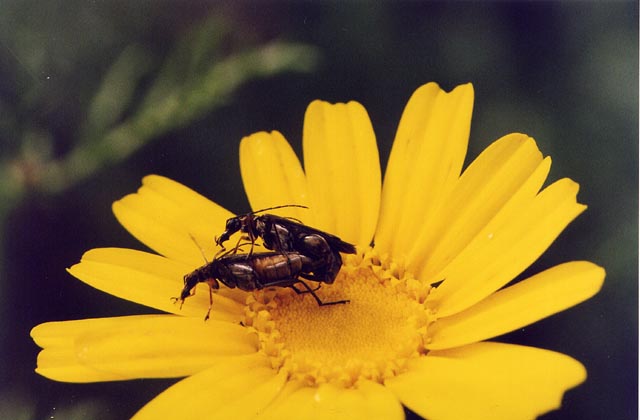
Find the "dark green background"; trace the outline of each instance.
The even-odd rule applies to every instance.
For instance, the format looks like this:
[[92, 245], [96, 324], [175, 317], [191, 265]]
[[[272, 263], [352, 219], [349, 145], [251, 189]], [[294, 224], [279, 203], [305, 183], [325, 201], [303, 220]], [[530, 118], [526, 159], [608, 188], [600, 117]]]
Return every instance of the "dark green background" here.
[[249, 210], [239, 174], [237, 147], [241, 137], [260, 130], [281, 130], [299, 153], [304, 111], [310, 100], [359, 101], [368, 109], [376, 133], [384, 167], [401, 111], [414, 88], [433, 80], [448, 90], [461, 83], [473, 82], [476, 96], [467, 163], [494, 140], [509, 132], [523, 132], [535, 137], [543, 153], [554, 158], [550, 180], [568, 176], [580, 183], [579, 201], [590, 206], [524, 275], [532, 274], [560, 262], [585, 258], [607, 268], [604, 290], [584, 304], [499, 339], [567, 353], [587, 365], [588, 382], [566, 394], [562, 410], [546, 415], [547, 419], [637, 419], [638, 279], [638, 6], [636, 2], [461, 2], [347, 3], [226, 2], [2, 1], [0, 5], [0, 162], [5, 172], [30, 154], [23, 151], [48, 147], [45, 159], [62, 160], [77, 145], [90, 102], [110, 67], [126, 47], [134, 43], [149, 56], [131, 105], [151, 83], [166, 55], [195, 27], [214, 16], [210, 31], [226, 29], [216, 53], [220, 58], [275, 40], [300, 42], [316, 48], [317, 65], [309, 72], [287, 72], [246, 82], [222, 103], [199, 117], [161, 133], [126, 159], [118, 160], [75, 184], [52, 192], [35, 182], [19, 183], [2, 171], [6, 199], [2, 205], [1, 308], [0, 418], [120, 419], [129, 416], [174, 380], [143, 380], [115, 383], [67, 384], [50, 381], [33, 373], [38, 349], [29, 337], [29, 329], [44, 321], [148, 313], [149, 309], [111, 297], [74, 280], [65, 270], [90, 248], [108, 246], [143, 248], [118, 225], [110, 210], [111, 202], [137, 189], [144, 174], [155, 173], [175, 178], [237, 213]]

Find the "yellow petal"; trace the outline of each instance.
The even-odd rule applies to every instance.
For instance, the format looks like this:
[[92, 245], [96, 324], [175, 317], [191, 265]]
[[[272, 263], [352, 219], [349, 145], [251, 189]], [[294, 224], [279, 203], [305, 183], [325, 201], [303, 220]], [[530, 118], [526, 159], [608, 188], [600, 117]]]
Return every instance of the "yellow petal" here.
[[258, 347], [257, 336], [238, 324], [211, 320], [205, 321], [201, 318], [191, 318], [160, 315], [131, 319], [110, 328], [95, 330], [84, 334], [76, 339], [75, 346], [81, 363], [104, 371], [135, 376], [141, 378], [166, 377], [177, 377], [193, 374], [214, 365], [224, 364], [230, 356], [256, 353]]
[[[199, 285], [197, 294], [187, 299], [182, 307], [171, 298], [179, 296], [184, 284], [183, 276], [195, 268], [157, 255], [128, 249], [114, 248], [92, 249], [84, 254], [80, 263], [73, 266], [68, 270], [73, 276], [98, 289], [118, 297], [168, 312], [203, 319], [209, 306], [208, 286], [204, 284]], [[214, 294], [212, 318], [237, 323], [243, 314], [244, 292], [232, 291], [226, 288], [222, 288]], [[233, 300], [229, 296], [242, 301]], [[236, 296], [239, 292], [242, 296]]]
[[71, 347], [63, 348], [48, 348], [41, 351], [37, 357], [37, 366], [35, 372], [49, 379], [62, 382], [80, 383], [84, 383], [127, 380], [137, 378], [134, 376], [124, 375], [112, 372], [103, 371], [81, 364], [77, 357], [77, 353], [75, 349]]
[[239, 325], [225, 322], [161, 315], [149, 315], [48, 323], [39, 325], [32, 330], [32, 336], [37, 343], [45, 348], [38, 357], [38, 372], [52, 379], [63, 381], [82, 382], [129, 379], [134, 378], [175, 377], [193, 374], [216, 364], [224, 363], [232, 356], [255, 353], [258, 347], [256, 336]]
[[533, 200], [506, 206], [499, 213], [472, 241], [437, 277], [445, 280], [428, 298], [428, 305], [435, 310], [438, 317], [448, 316], [461, 311], [475, 304], [503, 286], [519, 274], [538, 258], [573, 219], [587, 208], [575, 201], [579, 186], [569, 179], [562, 179], [549, 186], [536, 196]]
[[372, 240], [377, 220], [380, 200], [381, 178], [378, 151], [374, 132], [367, 112], [358, 102], [331, 104], [320, 101], [313, 101], [309, 106], [305, 115], [303, 139], [303, 152], [311, 206], [316, 216], [317, 227], [339, 236], [345, 241], [358, 245], [368, 246]]
[[434, 420], [530, 419], [560, 407], [564, 392], [584, 381], [587, 373], [579, 362], [563, 354], [536, 348], [497, 343], [483, 342], [451, 350], [430, 352], [427, 356], [411, 362], [409, 372], [389, 380], [385, 383], [407, 407], [424, 417]]
[[285, 398], [280, 398], [266, 409], [260, 419], [324, 419], [328, 420], [341, 419], [386, 419], [404, 419], [404, 413], [401, 405], [398, 400], [390, 391], [380, 384], [368, 381], [361, 381], [356, 389], [346, 389], [327, 384], [322, 384], [316, 388], [300, 387]]
[[282, 372], [278, 374], [269, 366], [267, 358], [258, 354], [231, 359], [226, 363], [204, 371], [183, 380], [169, 388], [141, 409], [132, 419], [138, 420], [151, 419], [244, 419], [253, 418], [280, 392], [286, 380], [286, 373]]
[[539, 191], [547, 176], [550, 166], [550, 159], [543, 159], [533, 139], [522, 134], [510, 134], [496, 141], [483, 151], [464, 172], [453, 190], [434, 217], [417, 226], [415, 235], [416, 241], [408, 259], [409, 268], [422, 279], [429, 282], [438, 281], [431, 277], [442, 270], [496, 215], [509, 201], [513, 207], [515, 202], [525, 200], [529, 203]]
[[382, 253], [388, 252], [398, 260], [403, 260], [415, 242], [416, 227], [425, 223], [432, 218], [445, 197], [449, 195], [460, 175], [467, 148], [474, 94], [471, 84], [459, 86], [449, 93], [444, 92], [433, 82], [419, 88], [411, 97], [403, 113], [389, 159], [383, 186], [379, 223], [375, 238], [376, 246]]
[[215, 254], [214, 236], [222, 232], [226, 221], [233, 214], [192, 190], [170, 179], [154, 175], [144, 177], [142, 186], [137, 193], [128, 195], [113, 204], [113, 211], [118, 220], [129, 232], [143, 243], [164, 256], [193, 265], [202, 265], [203, 261], [200, 250], [204, 251], [209, 259]]
[[43, 376], [56, 381], [82, 383], [132, 379], [135, 377], [108, 372], [104, 372], [80, 363], [74, 346], [75, 338], [91, 330], [109, 326], [123, 321], [119, 318], [102, 318], [98, 319], [89, 319], [77, 321], [51, 322], [38, 325], [31, 330], [31, 337], [43, 349], [38, 355], [36, 372]]
[[[240, 166], [244, 187], [253, 211], [286, 204], [308, 205], [306, 179], [300, 163], [294, 151], [281, 133], [274, 131], [270, 133], [262, 132], [243, 138], [240, 144]], [[268, 212], [301, 220], [310, 225], [314, 225], [313, 212], [308, 210], [292, 207]]]
[[586, 261], [576, 261], [559, 265], [497, 292], [463, 312], [438, 320], [428, 328], [432, 341], [425, 346], [430, 349], [442, 349], [451, 348], [491, 338], [523, 327], [553, 314], [564, 310], [589, 298], [599, 291], [603, 283], [605, 275], [604, 269]]

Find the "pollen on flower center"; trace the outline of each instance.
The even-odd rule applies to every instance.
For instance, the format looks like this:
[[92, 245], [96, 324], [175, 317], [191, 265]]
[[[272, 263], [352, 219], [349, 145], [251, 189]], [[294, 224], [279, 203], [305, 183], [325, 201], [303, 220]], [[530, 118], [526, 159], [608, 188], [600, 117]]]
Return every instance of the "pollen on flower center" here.
[[316, 293], [325, 302], [348, 299], [350, 303], [319, 307], [312, 296], [298, 295], [291, 290], [281, 288], [257, 292], [248, 299], [245, 324], [255, 329], [259, 335], [262, 351], [271, 358], [273, 367], [279, 369], [286, 369], [293, 379], [302, 380], [310, 385], [329, 382], [349, 387], [356, 383], [358, 379], [364, 378], [380, 382], [403, 371], [407, 360], [423, 353], [429, 316], [423, 302], [430, 288], [405, 274], [399, 276], [398, 270], [380, 260], [373, 250], [369, 250], [362, 255], [345, 257], [345, 263], [334, 284], [322, 286]]

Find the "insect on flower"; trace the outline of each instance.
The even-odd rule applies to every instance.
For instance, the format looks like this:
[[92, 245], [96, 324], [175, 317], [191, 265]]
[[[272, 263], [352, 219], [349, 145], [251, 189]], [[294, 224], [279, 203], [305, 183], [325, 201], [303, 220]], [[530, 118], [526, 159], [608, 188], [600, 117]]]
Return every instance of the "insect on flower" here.
[[[314, 264], [313, 277], [309, 279], [330, 284], [335, 280], [342, 264], [341, 252], [348, 254], [356, 254], [355, 245], [342, 241], [339, 237], [303, 224], [294, 219], [268, 214], [257, 215], [257, 213], [280, 208], [289, 207], [309, 208], [301, 205], [284, 205], [259, 210], [230, 218], [226, 223], [226, 230], [214, 241], [225, 250], [223, 243], [229, 240], [230, 236], [239, 231], [245, 234], [251, 245], [251, 249], [248, 255], [252, 255], [255, 241], [258, 237], [262, 238], [265, 248], [283, 253], [296, 252], [304, 255], [319, 264]], [[239, 248], [237, 244], [233, 252]]]
[[[363, 418], [404, 419], [404, 407], [429, 420], [480, 418], [534, 418], [559, 407], [565, 392], [586, 380], [586, 367], [568, 355], [533, 347], [491, 341], [591, 298], [604, 285], [605, 269], [587, 261], [566, 261], [512, 285], [508, 284], [530, 267], [585, 207], [577, 201], [578, 184], [566, 177], [544, 186], [551, 164], [530, 136], [509, 134], [493, 143], [465, 168], [474, 92], [470, 83], [446, 92], [433, 82], [416, 89], [403, 112], [384, 175], [381, 170], [376, 138], [366, 109], [356, 102], [334, 104], [314, 100], [306, 111], [303, 132], [304, 163], [278, 131], [254, 133], [240, 143], [241, 174], [251, 203], [273, 198], [289, 204], [303, 199], [323, 205], [311, 210], [319, 225], [357, 245], [361, 258], [347, 258], [330, 236], [289, 220], [254, 213], [236, 218], [223, 235], [251, 228], [257, 247], [264, 240], [273, 251], [237, 247], [190, 274], [184, 267], [196, 255], [181, 236], [186, 232], [197, 238], [212, 237], [211, 226], [222, 228], [230, 213], [182, 184], [156, 175], [145, 177], [140, 190], [114, 203], [113, 210], [124, 227], [157, 253], [111, 247], [88, 250], [68, 272], [86, 283], [116, 296], [170, 313], [162, 315], [105, 318], [43, 323], [30, 332], [36, 344], [43, 348], [37, 359], [37, 373], [53, 380], [80, 383], [142, 378], [187, 377], [156, 397], [136, 414], [135, 420], [202, 418]], [[215, 285], [223, 295], [225, 281], [235, 287], [224, 304], [214, 306], [220, 321], [204, 324], [190, 316], [181, 316], [166, 297], [172, 295], [186, 299], [200, 282]], [[293, 286], [305, 293], [319, 284], [304, 278], [333, 263], [313, 253], [328, 247], [330, 256], [342, 256], [345, 265], [331, 286], [331, 297], [316, 293], [327, 302], [345, 297], [358, 305], [321, 307], [287, 289]], [[273, 285], [274, 293], [244, 292], [238, 287], [254, 289]], [[187, 277], [182, 297], [174, 279]], [[321, 245], [308, 241], [315, 234]]]
[[[252, 291], [270, 287], [289, 287], [299, 294], [310, 293], [320, 306], [349, 303], [349, 300], [343, 300], [324, 302], [319, 298], [315, 292], [320, 286], [312, 288], [299, 277], [314, 281], [329, 283], [333, 282], [334, 276], [326, 280], [322, 277], [310, 273], [322, 272], [326, 262], [320, 259], [313, 259], [297, 252], [266, 252], [264, 253], [223, 255], [189, 273], [184, 276], [184, 285], [179, 298], [172, 298], [176, 301], [184, 302], [186, 298], [193, 295], [193, 290], [198, 283], [207, 283], [209, 287], [210, 303], [205, 319], [209, 318], [213, 303], [212, 290], [220, 287], [219, 282], [230, 288], [238, 288], [244, 291]], [[302, 286], [305, 290], [297, 289], [296, 284]]]

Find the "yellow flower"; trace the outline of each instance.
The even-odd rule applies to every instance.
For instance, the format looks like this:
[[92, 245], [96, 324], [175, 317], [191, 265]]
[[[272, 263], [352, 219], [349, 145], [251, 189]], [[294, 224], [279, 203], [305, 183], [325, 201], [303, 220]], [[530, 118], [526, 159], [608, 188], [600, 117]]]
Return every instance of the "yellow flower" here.
[[588, 299], [601, 288], [605, 270], [586, 261], [567, 262], [505, 287], [539, 257], [568, 224], [587, 207], [576, 202], [578, 184], [566, 178], [542, 188], [550, 168], [550, 158], [544, 158], [531, 137], [513, 133], [494, 142], [462, 173], [467, 146], [473, 101], [473, 86], [463, 84], [447, 94], [432, 82], [417, 89], [402, 115], [382, 185], [376, 139], [366, 110], [356, 102], [334, 105], [315, 100], [306, 111], [303, 137], [304, 169], [280, 132], [260, 132], [241, 140], [240, 159], [243, 182], [253, 210], [288, 203], [308, 205], [309, 209], [287, 208], [274, 211], [336, 235], [358, 246], [357, 255], [344, 255], [344, 265], [334, 284], [323, 284], [318, 293], [322, 299], [350, 299], [348, 304], [319, 307], [313, 299], [284, 287], [250, 293], [222, 287], [214, 296], [211, 320], [202, 321], [210, 302], [206, 284], [199, 284], [197, 294], [178, 306], [169, 299], [180, 294], [184, 275], [203, 265], [202, 250], [210, 261], [217, 251], [213, 238], [221, 233], [231, 213], [184, 186], [160, 176], [147, 176], [138, 192], [114, 203], [113, 210], [122, 226], [160, 255], [127, 249], [107, 248], [90, 250], [68, 272], [88, 284], [119, 297], [165, 311], [168, 315], [135, 316], [46, 323], [32, 329], [32, 338], [42, 347], [36, 372], [57, 381], [84, 382], [187, 376], [143, 407], [135, 418], [241, 418], [403, 419], [403, 405], [429, 419], [528, 419], [559, 407], [564, 391], [585, 381], [586, 369], [571, 357], [544, 349], [484, 341], [527, 325]]

